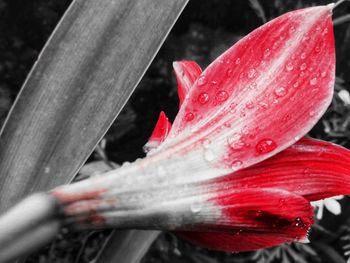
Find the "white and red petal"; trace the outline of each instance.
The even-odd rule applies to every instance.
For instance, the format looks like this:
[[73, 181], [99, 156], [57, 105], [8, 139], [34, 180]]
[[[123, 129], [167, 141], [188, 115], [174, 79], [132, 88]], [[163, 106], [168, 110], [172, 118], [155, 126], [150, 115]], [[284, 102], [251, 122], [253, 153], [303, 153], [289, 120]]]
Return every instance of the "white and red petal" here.
[[[185, 160], [195, 161], [202, 169], [201, 174], [213, 167], [219, 170], [215, 174], [220, 175], [246, 167], [265, 159], [288, 147], [305, 134], [317, 121], [327, 108], [332, 98], [335, 66], [333, 33], [331, 17], [331, 7], [321, 6], [296, 11], [283, 15], [256, 30], [241, 40], [211, 64], [202, 74], [195, 83], [184, 102], [174, 122], [173, 127], [167, 139], [156, 151], [165, 156], [183, 156]], [[207, 141], [211, 142], [210, 151], [203, 146]]]
[[333, 196], [350, 194], [350, 151], [342, 147], [329, 142], [322, 141], [309, 138], [304, 138], [280, 153], [260, 163], [218, 179], [206, 182], [207, 187], [212, 188], [214, 184], [217, 189], [224, 187], [241, 188], [267, 188], [282, 189], [302, 196], [311, 201], [319, 200]]
[[177, 61], [173, 63], [173, 66], [177, 81], [178, 87], [178, 95], [180, 104], [180, 108], [186, 96], [189, 92], [195, 82], [202, 72], [202, 70], [199, 65], [195, 62], [193, 61], [184, 60], [182, 61]]

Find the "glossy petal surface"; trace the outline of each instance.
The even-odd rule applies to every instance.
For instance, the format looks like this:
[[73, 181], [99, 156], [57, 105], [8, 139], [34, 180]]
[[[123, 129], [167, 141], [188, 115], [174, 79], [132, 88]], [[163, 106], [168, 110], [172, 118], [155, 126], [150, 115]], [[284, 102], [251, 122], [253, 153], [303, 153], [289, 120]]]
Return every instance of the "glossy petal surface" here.
[[[200, 155], [204, 160], [203, 168], [207, 170], [208, 163], [205, 159], [212, 161], [211, 167], [221, 168], [223, 173], [238, 170], [268, 158], [292, 144], [312, 127], [324, 112], [331, 101], [334, 79], [334, 45], [330, 7], [322, 6], [298, 10], [281, 16], [259, 28], [241, 40], [211, 64], [196, 81], [174, 122], [170, 135], [157, 151], [162, 152], [169, 150], [172, 154], [184, 155], [192, 155], [191, 159], [197, 159]], [[207, 140], [211, 141], [212, 158], [204, 158], [202, 143]]]
[[321, 141], [309, 138], [304, 138], [280, 153], [260, 163], [226, 176], [215, 181], [207, 182], [207, 185], [213, 184], [217, 184], [218, 189], [229, 186], [234, 189], [241, 188], [267, 188], [282, 189], [303, 196], [310, 201], [313, 201], [333, 196], [350, 194], [350, 151], [342, 147], [329, 142]]

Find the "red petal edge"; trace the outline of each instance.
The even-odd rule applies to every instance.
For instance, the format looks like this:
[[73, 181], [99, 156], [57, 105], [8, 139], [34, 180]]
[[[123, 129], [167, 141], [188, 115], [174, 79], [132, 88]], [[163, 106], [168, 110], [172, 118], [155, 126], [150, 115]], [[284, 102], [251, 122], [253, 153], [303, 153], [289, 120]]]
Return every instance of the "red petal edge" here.
[[178, 85], [178, 93], [180, 105], [180, 108], [186, 96], [199, 76], [202, 72], [202, 70], [198, 64], [196, 62], [192, 61], [182, 60], [184, 61], [177, 61], [173, 63], [173, 66], [177, 81]]
[[205, 187], [213, 187], [214, 184], [219, 190], [223, 187], [229, 187], [234, 189], [245, 188], [268, 188], [281, 189], [295, 193], [304, 197], [310, 201], [315, 201], [333, 196], [350, 194], [350, 151], [342, 147], [329, 142], [322, 141], [309, 138], [304, 138], [282, 152], [260, 163], [221, 178], [207, 182]]
[[149, 140], [144, 147], [145, 152], [149, 152], [149, 151], [158, 147], [165, 139], [168, 135], [169, 132], [171, 128], [171, 124], [168, 119], [164, 112], [162, 111], [159, 116], [158, 120], [154, 129], [149, 139]]
[[[245, 189], [232, 192], [228, 191], [221, 196], [220, 194], [212, 200], [222, 209], [223, 215], [213, 228], [208, 227], [206, 232], [182, 232], [176, 233], [194, 243], [208, 248], [233, 252], [254, 250], [299, 240], [305, 240], [309, 228], [313, 221], [313, 209], [307, 200], [297, 195], [285, 191], [270, 189]], [[211, 231], [217, 231], [217, 233], [209, 232]]]

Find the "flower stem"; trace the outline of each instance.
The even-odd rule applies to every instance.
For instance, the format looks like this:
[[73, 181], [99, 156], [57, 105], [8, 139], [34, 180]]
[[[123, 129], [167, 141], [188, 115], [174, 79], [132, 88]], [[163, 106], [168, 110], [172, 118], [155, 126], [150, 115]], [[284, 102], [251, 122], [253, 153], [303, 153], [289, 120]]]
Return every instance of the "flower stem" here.
[[334, 3], [333, 7], [331, 8], [334, 9], [343, 3], [347, 1], [350, 1], [348, 0], [339, 0], [338, 2]]

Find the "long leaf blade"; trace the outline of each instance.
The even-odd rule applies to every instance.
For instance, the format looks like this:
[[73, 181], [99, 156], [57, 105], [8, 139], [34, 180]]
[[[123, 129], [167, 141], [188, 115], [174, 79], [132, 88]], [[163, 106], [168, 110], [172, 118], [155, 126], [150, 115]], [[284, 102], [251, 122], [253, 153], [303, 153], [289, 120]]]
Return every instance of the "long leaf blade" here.
[[120, 0], [116, 1], [108, 0], [75, 0], [56, 29], [34, 67], [13, 107], [0, 136], [0, 213], [31, 191], [46, 190], [60, 184], [68, 182], [76, 173], [109, 127], [124, 105], [147, 68], [164, 39], [188, 0], [173, 1], [169, 0], [146, 0], [136, 1]]

